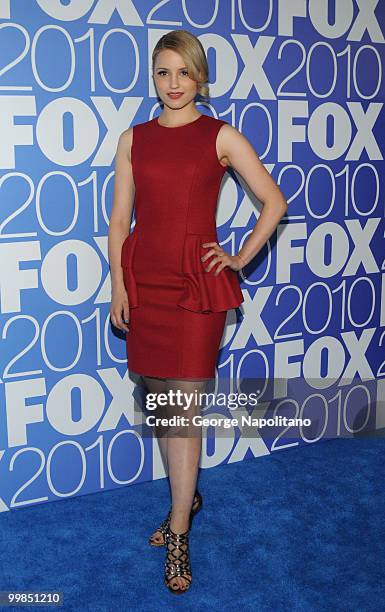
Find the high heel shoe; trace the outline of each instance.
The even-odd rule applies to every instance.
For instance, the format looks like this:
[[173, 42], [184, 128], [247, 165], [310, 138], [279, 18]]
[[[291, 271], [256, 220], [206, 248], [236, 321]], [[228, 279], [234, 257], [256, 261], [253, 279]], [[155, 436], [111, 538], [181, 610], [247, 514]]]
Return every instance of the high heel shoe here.
[[[170, 524], [171, 516], [171, 508], [167, 515], [167, 516], [161, 524], [148, 539], [149, 544], [154, 547], [161, 547], [165, 545], [165, 534], [167, 529]], [[191, 528], [192, 520], [197, 513], [202, 507], [203, 501], [200, 491], [196, 490], [189, 519], [189, 528]], [[158, 532], [160, 532], [162, 536], [162, 540], [156, 540], [154, 536]]]
[[[169, 525], [165, 534], [166, 551], [167, 549], [165, 564], [164, 582], [171, 592], [178, 595], [186, 592], [191, 587], [192, 579], [191, 568], [189, 554], [189, 536], [190, 528], [184, 532], [179, 534], [172, 531]], [[177, 586], [176, 577], [180, 577], [187, 581], [182, 587], [176, 588], [172, 586], [173, 582]]]

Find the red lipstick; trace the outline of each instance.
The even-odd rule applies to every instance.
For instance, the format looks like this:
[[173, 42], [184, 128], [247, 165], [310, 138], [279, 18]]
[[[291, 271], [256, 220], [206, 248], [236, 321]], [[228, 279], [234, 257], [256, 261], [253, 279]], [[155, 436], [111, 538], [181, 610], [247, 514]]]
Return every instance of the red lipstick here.
[[179, 99], [183, 94], [183, 92], [171, 92], [167, 94], [170, 98], [175, 99]]

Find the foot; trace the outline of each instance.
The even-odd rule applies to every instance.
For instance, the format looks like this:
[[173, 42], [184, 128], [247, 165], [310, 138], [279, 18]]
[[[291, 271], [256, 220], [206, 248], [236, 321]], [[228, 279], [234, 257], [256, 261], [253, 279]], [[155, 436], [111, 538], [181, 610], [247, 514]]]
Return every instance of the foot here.
[[156, 547], [164, 545], [165, 541], [164, 535], [169, 525], [171, 517], [171, 509], [170, 509], [167, 516], [161, 524], [159, 528], [151, 535], [148, 541], [151, 545]]
[[[162, 546], [165, 544], [165, 540], [164, 533], [169, 523], [171, 515], [170, 511], [168, 515], [161, 525], [150, 537], [149, 540], [153, 545], [158, 546]], [[192, 506], [192, 512], [195, 513], [199, 508], [201, 504], [201, 498], [200, 494], [195, 494]]]
[[188, 590], [192, 581], [191, 569], [189, 557], [189, 528], [183, 532], [175, 533], [170, 526], [166, 532], [166, 546], [165, 575], [164, 577], [166, 586], [176, 594], [180, 594]]

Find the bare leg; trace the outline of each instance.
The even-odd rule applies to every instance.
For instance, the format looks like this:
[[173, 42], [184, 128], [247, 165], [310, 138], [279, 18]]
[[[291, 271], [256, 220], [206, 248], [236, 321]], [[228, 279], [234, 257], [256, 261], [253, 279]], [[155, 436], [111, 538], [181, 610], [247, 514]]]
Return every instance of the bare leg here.
[[[176, 405], [168, 407], [168, 418], [174, 416], [181, 416], [186, 418], [186, 424], [170, 428], [168, 432], [168, 458], [169, 474], [172, 497], [172, 509], [170, 527], [174, 532], [179, 533], [185, 532], [189, 527], [189, 518], [196, 488], [202, 442], [202, 428], [192, 422], [193, 416], [201, 414], [201, 406], [198, 394], [204, 390], [206, 380], [187, 380], [167, 379], [167, 391], [181, 392], [180, 399]], [[171, 582], [171, 588], [187, 588], [189, 583], [186, 578], [176, 576]]]
[[[167, 429], [160, 426], [155, 426], [155, 436], [158, 441], [163, 463], [166, 473], [168, 473], [168, 467], [167, 450], [168, 442]], [[146, 376], [142, 376], [142, 377], [149, 392], [154, 393], [162, 393], [166, 391], [166, 379], [162, 378]], [[157, 529], [149, 538], [160, 545], [164, 544], [164, 538], [162, 532]], [[167, 414], [163, 407], [157, 407], [153, 414], [157, 417], [166, 417]]]
[[[168, 438], [163, 427], [155, 426], [155, 431], [159, 446], [162, 458], [163, 463], [166, 473], [168, 472], [167, 449]], [[166, 379], [162, 378], [146, 376], [142, 376], [143, 379], [149, 392], [154, 393], [162, 393], [166, 392]], [[166, 416], [159, 414], [159, 407], [154, 412], [154, 416]]]
[[[164, 466], [166, 473], [168, 473], [168, 433], [169, 428], [156, 425], [154, 428], [156, 438], [157, 438]], [[142, 378], [148, 391], [152, 393], [161, 393], [166, 392], [167, 388], [166, 379], [157, 377], [146, 376], [142, 375]], [[157, 529], [150, 537], [150, 539], [161, 545], [164, 544], [164, 538], [162, 532]], [[169, 415], [167, 408], [168, 407], [160, 406], [155, 410], [155, 416], [160, 417], [168, 417]], [[198, 499], [194, 497], [194, 509], [198, 503]]]

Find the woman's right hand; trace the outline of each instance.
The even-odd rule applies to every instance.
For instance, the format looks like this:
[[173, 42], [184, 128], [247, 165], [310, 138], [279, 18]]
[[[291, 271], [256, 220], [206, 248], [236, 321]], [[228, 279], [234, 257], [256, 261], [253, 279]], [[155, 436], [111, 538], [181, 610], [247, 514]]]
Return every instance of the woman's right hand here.
[[124, 331], [129, 332], [129, 305], [127, 293], [124, 287], [112, 291], [112, 297], [110, 311], [110, 317], [112, 322], [114, 326]]

